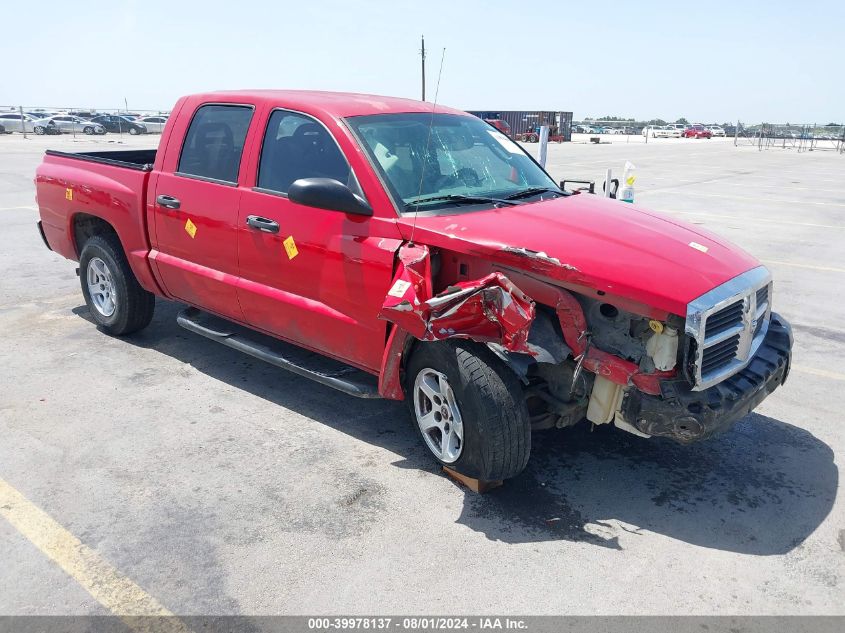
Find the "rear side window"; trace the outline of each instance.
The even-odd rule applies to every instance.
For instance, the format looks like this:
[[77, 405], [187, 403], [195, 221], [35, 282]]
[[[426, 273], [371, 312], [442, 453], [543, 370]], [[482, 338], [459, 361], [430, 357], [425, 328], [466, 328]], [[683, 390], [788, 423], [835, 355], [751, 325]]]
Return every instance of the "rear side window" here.
[[277, 110], [270, 116], [262, 148], [257, 187], [263, 189], [286, 194], [290, 186], [296, 179], [318, 177], [335, 179], [348, 186], [356, 193], [360, 193], [357, 183], [345, 158], [331, 134], [317, 121], [303, 114], [281, 110]]
[[245, 140], [254, 108], [247, 106], [207, 105], [199, 108], [194, 116], [187, 133], [180, 157], [177, 172], [181, 174], [232, 183], [237, 183], [238, 172]]

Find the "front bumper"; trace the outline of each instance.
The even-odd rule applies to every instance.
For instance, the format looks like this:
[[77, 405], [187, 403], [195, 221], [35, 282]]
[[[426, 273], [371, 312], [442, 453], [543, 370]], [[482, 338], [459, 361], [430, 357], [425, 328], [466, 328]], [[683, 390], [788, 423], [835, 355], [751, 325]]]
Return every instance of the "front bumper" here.
[[621, 412], [624, 420], [646, 435], [668, 437], [683, 443], [688, 443], [706, 438], [728, 427], [751, 411], [786, 380], [790, 368], [793, 339], [791, 326], [778, 314], [772, 313], [768, 331], [756, 354], [744, 369], [704, 391], [692, 391], [685, 380], [666, 381], [661, 384], [662, 396], [651, 396], [634, 389], [628, 390], [621, 406]]

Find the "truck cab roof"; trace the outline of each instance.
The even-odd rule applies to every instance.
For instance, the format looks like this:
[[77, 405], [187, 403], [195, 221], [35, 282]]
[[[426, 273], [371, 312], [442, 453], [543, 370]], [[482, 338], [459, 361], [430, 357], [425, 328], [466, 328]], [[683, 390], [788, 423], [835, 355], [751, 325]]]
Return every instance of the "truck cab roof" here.
[[[192, 95], [184, 98], [193, 101], [205, 102], [217, 100], [227, 102], [248, 102], [256, 105], [264, 104], [295, 109], [305, 109], [313, 113], [316, 109], [334, 118], [392, 113], [431, 112], [435, 104], [411, 99], [368, 94], [322, 91], [257, 89], [253, 90], [219, 91]], [[435, 109], [439, 113], [449, 113], [470, 116], [466, 112], [437, 104]]]

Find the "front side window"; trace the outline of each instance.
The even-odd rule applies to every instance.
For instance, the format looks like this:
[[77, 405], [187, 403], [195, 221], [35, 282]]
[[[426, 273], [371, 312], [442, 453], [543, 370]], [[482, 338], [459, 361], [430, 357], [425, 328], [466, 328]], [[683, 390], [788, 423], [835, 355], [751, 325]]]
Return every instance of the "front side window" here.
[[342, 152], [329, 132], [319, 123], [310, 117], [299, 113], [277, 110], [270, 117], [262, 147], [257, 186], [262, 189], [286, 194], [290, 186], [296, 179], [321, 177], [337, 180], [359, 193], [354, 176]]
[[553, 180], [515, 143], [499, 131], [476, 117], [466, 115], [419, 113], [405, 113], [350, 117], [346, 120], [371, 157], [373, 163], [383, 175], [402, 211], [417, 211], [424, 204], [432, 203], [436, 206], [448, 206], [459, 198], [500, 199], [511, 196], [518, 197], [535, 189], [559, 191]]
[[188, 129], [180, 157], [177, 172], [181, 174], [231, 183], [237, 183], [238, 172], [245, 140], [254, 108], [247, 106], [213, 105], [204, 105], [197, 110]]

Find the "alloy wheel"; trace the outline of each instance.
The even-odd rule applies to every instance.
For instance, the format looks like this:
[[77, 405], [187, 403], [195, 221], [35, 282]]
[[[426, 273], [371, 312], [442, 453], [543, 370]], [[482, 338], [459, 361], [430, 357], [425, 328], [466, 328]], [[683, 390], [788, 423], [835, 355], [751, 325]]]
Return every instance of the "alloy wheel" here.
[[463, 446], [463, 427], [461, 415], [452, 389], [445, 375], [432, 369], [426, 368], [417, 373], [413, 391], [415, 417], [426, 444], [433, 454], [444, 463], [453, 463], [459, 459]]
[[98, 257], [94, 257], [88, 262], [87, 269], [87, 280], [89, 295], [94, 308], [103, 316], [108, 318], [113, 315], [117, 306], [114, 286], [111, 273], [104, 260]]

